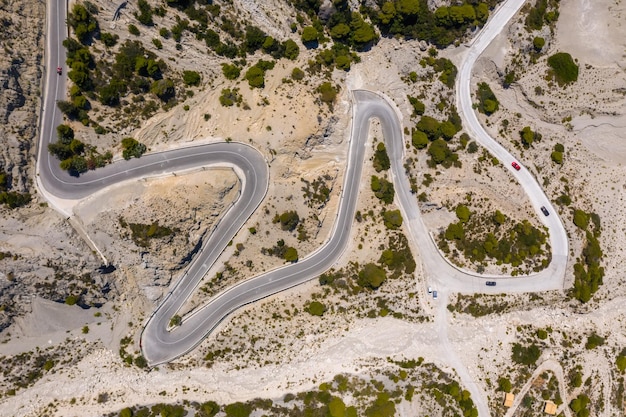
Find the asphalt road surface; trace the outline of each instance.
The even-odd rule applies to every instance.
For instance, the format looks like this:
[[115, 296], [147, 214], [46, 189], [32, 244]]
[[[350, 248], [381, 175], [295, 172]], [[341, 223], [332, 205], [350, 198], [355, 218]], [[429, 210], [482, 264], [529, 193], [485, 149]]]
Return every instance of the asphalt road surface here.
[[[74, 178], [59, 169], [57, 160], [47, 152], [48, 143], [56, 138], [55, 127], [63, 121], [54, 102], [65, 97], [65, 49], [60, 45], [65, 36], [65, 1], [49, 2], [45, 93], [37, 169], [37, 182], [40, 190], [56, 208], [69, 215], [63, 208], [63, 201], [80, 199], [119, 182], [172, 172], [217, 165], [233, 167], [243, 183], [239, 198], [218, 224], [182, 277], [175, 283], [148, 321], [141, 336], [143, 354], [151, 365], [168, 362], [194, 348], [228, 315], [242, 306], [313, 279], [334, 265], [342, 255], [348, 239], [355, 213], [370, 120], [375, 117], [380, 121], [392, 166], [396, 197], [412, 242], [419, 249], [427, 277], [439, 291], [444, 304], [448, 292], [489, 292], [536, 291], [561, 288], [567, 259], [568, 248], [566, 234], [557, 213], [530, 172], [523, 168], [519, 171], [513, 170], [509, 163], [516, 159], [484, 131], [472, 108], [471, 89], [471, 70], [477, 58], [523, 4], [524, 0], [510, 0], [502, 4], [467, 50], [457, 78], [457, 105], [465, 127], [476, 140], [498, 158], [522, 186], [543, 222], [549, 229], [553, 254], [550, 266], [542, 272], [523, 278], [497, 277], [498, 287], [485, 287], [486, 277], [453, 267], [439, 253], [423, 222], [403, 166], [404, 154], [403, 136], [395, 108], [383, 96], [364, 90], [353, 91], [353, 117], [348, 159], [337, 217], [329, 239], [313, 253], [297, 262], [247, 280], [228, 289], [217, 295], [201, 308], [184, 317], [182, 324], [172, 329], [168, 327], [170, 320], [195, 290], [205, 274], [265, 196], [269, 179], [268, 165], [262, 155], [252, 147], [239, 143], [219, 143], [181, 148], [165, 152], [148, 154], [139, 159], [116, 162], [104, 168]], [[462, 366], [457, 364], [456, 368], [478, 404], [480, 415], [488, 415], [480, 392]], [[438, 337], [446, 344], [447, 332], [445, 323]], [[445, 309], [439, 307], [437, 317], [442, 324], [445, 320]], [[546, 206], [552, 215], [544, 217], [539, 210], [541, 206]], [[64, 66], [64, 76], [57, 76], [55, 66]], [[456, 362], [453, 353], [444, 354], [452, 363]]]

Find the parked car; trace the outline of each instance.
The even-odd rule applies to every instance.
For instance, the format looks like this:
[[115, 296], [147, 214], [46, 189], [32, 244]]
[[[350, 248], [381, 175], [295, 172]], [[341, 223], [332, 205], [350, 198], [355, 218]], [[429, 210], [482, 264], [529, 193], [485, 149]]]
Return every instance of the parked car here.
[[542, 212], [545, 216], [549, 216], [550, 213], [549, 212], [546, 208], [547, 207], [543, 206], [540, 208]]
[[511, 165], [512, 165], [513, 168], [519, 171], [521, 168], [519, 164], [517, 162], [513, 161]]
[[432, 294], [433, 294], [433, 299], [437, 299], [438, 297], [437, 291], [435, 289]]
[[57, 67], [56, 72], [57, 70], [57, 74], [62, 75], [62, 67]]
[[494, 281], [487, 281], [486, 284], [488, 286], [496, 286], [496, 282]]
[[428, 289], [428, 294], [431, 294], [433, 290], [432, 291], [432, 287], [429, 286]]

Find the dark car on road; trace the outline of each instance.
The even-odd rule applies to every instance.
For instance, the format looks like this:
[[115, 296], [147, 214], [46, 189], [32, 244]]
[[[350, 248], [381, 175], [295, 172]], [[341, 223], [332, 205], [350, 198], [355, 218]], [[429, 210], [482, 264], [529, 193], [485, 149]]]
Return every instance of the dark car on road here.
[[512, 165], [512, 167], [518, 171], [522, 168], [520, 166], [517, 162], [513, 161], [511, 165]]
[[547, 207], [543, 206], [540, 208], [542, 212], [545, 216], [549, 216], [550, 213], [549, 212], [546, 208]]
[[57, 67], [56, 72], [57, 70], [57, 74], [62, 75], [62, 67]]
[[486, 284], [488, 286], [496, 286], [496, 282], [494, 281], [487, 281]]

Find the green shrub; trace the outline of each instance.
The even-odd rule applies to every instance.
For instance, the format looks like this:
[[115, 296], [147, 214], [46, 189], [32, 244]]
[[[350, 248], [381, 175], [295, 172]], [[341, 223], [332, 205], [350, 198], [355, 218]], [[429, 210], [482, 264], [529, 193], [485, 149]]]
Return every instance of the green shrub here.
[[425, 104], [421, 101], [416, 98], [411, 96], [407, 96], [408, 99], [413, 108], [413, 116], [422, 115], [424, 114], [425, 110]]
[[586, 230], [588, 226], [589, 222], [589, 215], [583, 211], [575, 208], [573, 216], [573, 221], [576, 226], [583, 230]]
[[428, 137], [425, 133], [419, 130], [415, 129], [414, 129], [412, 133], [412, 144], [418, 149], [422, 149], [428, 146], [429, 142]]
[[468, 222], [471, 215], [471, 212], [467, 206], [461, 204], [457, 206], [455, 210], [457, 218], [462, 222], [460, 223], [466, 223]]
[[281, 215], [274, 219], [274, 223], [280, 222], [281, 228], [282, 230], [291, 231], [295, 230], [300, 220], [298, 213], [295, 211], [291, 210], [283, 213]]
[[163, 101], [167, 101], [175, 96], [175, 90], [173, 81], [169, 79], [161, 79], [153, 82], [150, 87], [150, 92], [154, 94]]
[[139, 36], [140, 34], [140, 32], [138, 28], [134, 24], [130, 24], [129, 23], [128, 28], [129, 33], [135, 36]]
[[530, 127], [529, 126], [525, 126], [519, 133], [522, 140], [522, 143], [526, 149], [527, 148], [530, 147], [533, 143], [533, 142], [541, 140], [542, 136], [542, 135], [536, 132], [532, 131]]
[[403, 219], [400, 210], [391, 210], [389, 211], [385, 211], [383, 215], [385, 227], [389, 229], [395, 230], [402, 226]]
[[171, 317], [169, 324], [170, 327], [174, 327], [179, 326], [182, 324], [182, 317], [179, 315], [173, 315], [175, 316]]
[[616, 365], [620, 373], [624, 373], [626, 370], [626, 353], [624, 352], [618, 356], [616, 360]]
[[154, 25], [152, 17], [153, 12], [151, 7], [147, 0], [138, 0], [137, 4], [139, 11], [134, 13], [135, 16], [140, 23], [146, 26], [150, 26]]
[[310, 26], [305, 26], [307, 27], [304, 27], [302, 32], [301, 39], [302, 41], [308, 48], [316, 46], [319, 37], [319, 33], [318, 32], [314, 27]]
[[385, 270], [377, 265], [372, 263], [367, 263], [363, 268], [358, 275], [358, 283], [361, 287], [374, 289], [374, 290], [380, 287], [386, 279], [387, 277]]
[[296, 248], [291, 247], [287, 247], [285, 251], [284, 256], [285, 261], [294, 263], [298, 261], [298, 253]]
[[533, 46], [536, 51], [541, 51], [545, 45], [545, 39], [542, 37], [535, 37], [533, 40]]
[[128, 160], [132, 158], [139, 158], [145, 153], [147, 149], [145, 145], [139, 142], [135, 139], [130, 137], [125, 137], [121, 142], [123, 150], [122, 154], [124, 159]]
[[312, 315], [317, 316], [322, 316], [326, 310], [326, 309], [325, 305], [320, 302], [316, 301], [314, 301], [309, 304], [307, 311]]
[[371, 176], [371, 188], [377, 198], [378, 198], [386, 204], [392, 203], [395, 195], [394, 187], [392, 183], [383, 178], [380, 178], [376, 176]]
[[69, 305], [71, 306], [76, 304], [80, 299], [80, 297], [78, 296], [72, 295], [68, 295], [65, 299], [65, 304]]
[[298, 81], [302, 80], [305, 76], [305, 73], [301, 69], [296, 67], [296, 68], [293, 69], [291, 74], [291, 78]]
[[495, 95], [487, 83], [483, 82], [478, 84], [478, 88], [477, 95], [479, 103], [477, 107], [480, 112], [488, 115], [492, 114], [499, 109], [499, 103]]
[[323, 82], [318, 88], [318, 92], [320, 93], [320, 97], [321, 101], [330, 105], [335, 101], [338, 91], [330, 82]]
[[585, 347], [588, 351], [594, 349], [599, 346], [603, 345], [605, 342], [605, 338], [602, 337], [594, 333], [590, 335], [589, 335], [586, 342]]
[[512, 360], [519, 364], [523, 364], [529, 366], [534, 365], [541, 355], [541, 351], [538, 345], [533, 344], [527, 347], [523, 346], [519, 343], [515, 343], [513, 347]]
[[569, 53], [565, 53], [561, 52], [553, 55], [548, 58], [548, 64], [552, 69], [554, 76], [559, 85], [565, 85], [577, 81], [579, 71], [579, 67], [574, 61]]
[[252, 412], [252, 407], [246, 403], [237, 402], [235, 403], [224, 406], [224, 410], [226, 414], [226, 417], [249, 417]]
[[509, 393], [510, 391], [511, 393], [512, 386], [511, 382], [509, 379], [504, 377], [500, 377], [498, 380], [498, 390]]
[[390, 168], [390, 161], [387, 153], [386, 148], [383, 142], [379, 142], [375, 151], [374, 156], [373, 165], [376, 172], [385, 171]]
[[238, 107], [242, 101], [242, 97], [240, 93], [238, 88], [231, 89], [223, 89], [219, 98], [220, 104], [225, 107], [229, 107], [235, 105], [236, 103]]
[[551, 157], [552, 161], [560, 165], [563, 163], [563, 154], [562, 152], [554, 151], [551, 153]]
[[195, 71], [185, 70], [183, 73], [183, 81], [185, 85], [190, 86], [196, 86], [200, 85], [201, 77], [199, 73]]
[[233, 64], [223, 63], [222, 66], [222, 71], [225, 77], [229, 80], [233, 80], [237, 79], [240, 75], [241, 70], [238, 66]]
[[100, 39], [106, 47], [110, 48], [116, 45], [119, 38], [118, 34], [113, 34], [105, 32], [100, 33]]

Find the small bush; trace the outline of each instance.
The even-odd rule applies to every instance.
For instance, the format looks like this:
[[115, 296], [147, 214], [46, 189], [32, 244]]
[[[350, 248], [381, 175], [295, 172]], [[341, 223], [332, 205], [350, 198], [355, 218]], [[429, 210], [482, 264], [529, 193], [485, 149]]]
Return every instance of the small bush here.
[[201, 77], [199, 73], [195, 71], [185, 70], [183, 73], [183, 82], [188, 86], [196, 86], [200, 85]]
[[315, 316], [322, 316], [326, 310], [326, 309], [325, 305], [320, 302], [316, 301], [314, 301], [309, 304], [307, 311], [312, 315]]
[[140, 32], [138, 28], [134, 24], [130, 24], [129, 23], [128, 28], [129, 33], [135, 36], [139, 36], [140, 34]]
[[594, 333], [589, 336], [588, 337], [585, 346], [586, 349], [589, 350], [595, 349], [595, 348], [604, 344], [606, 339]]

